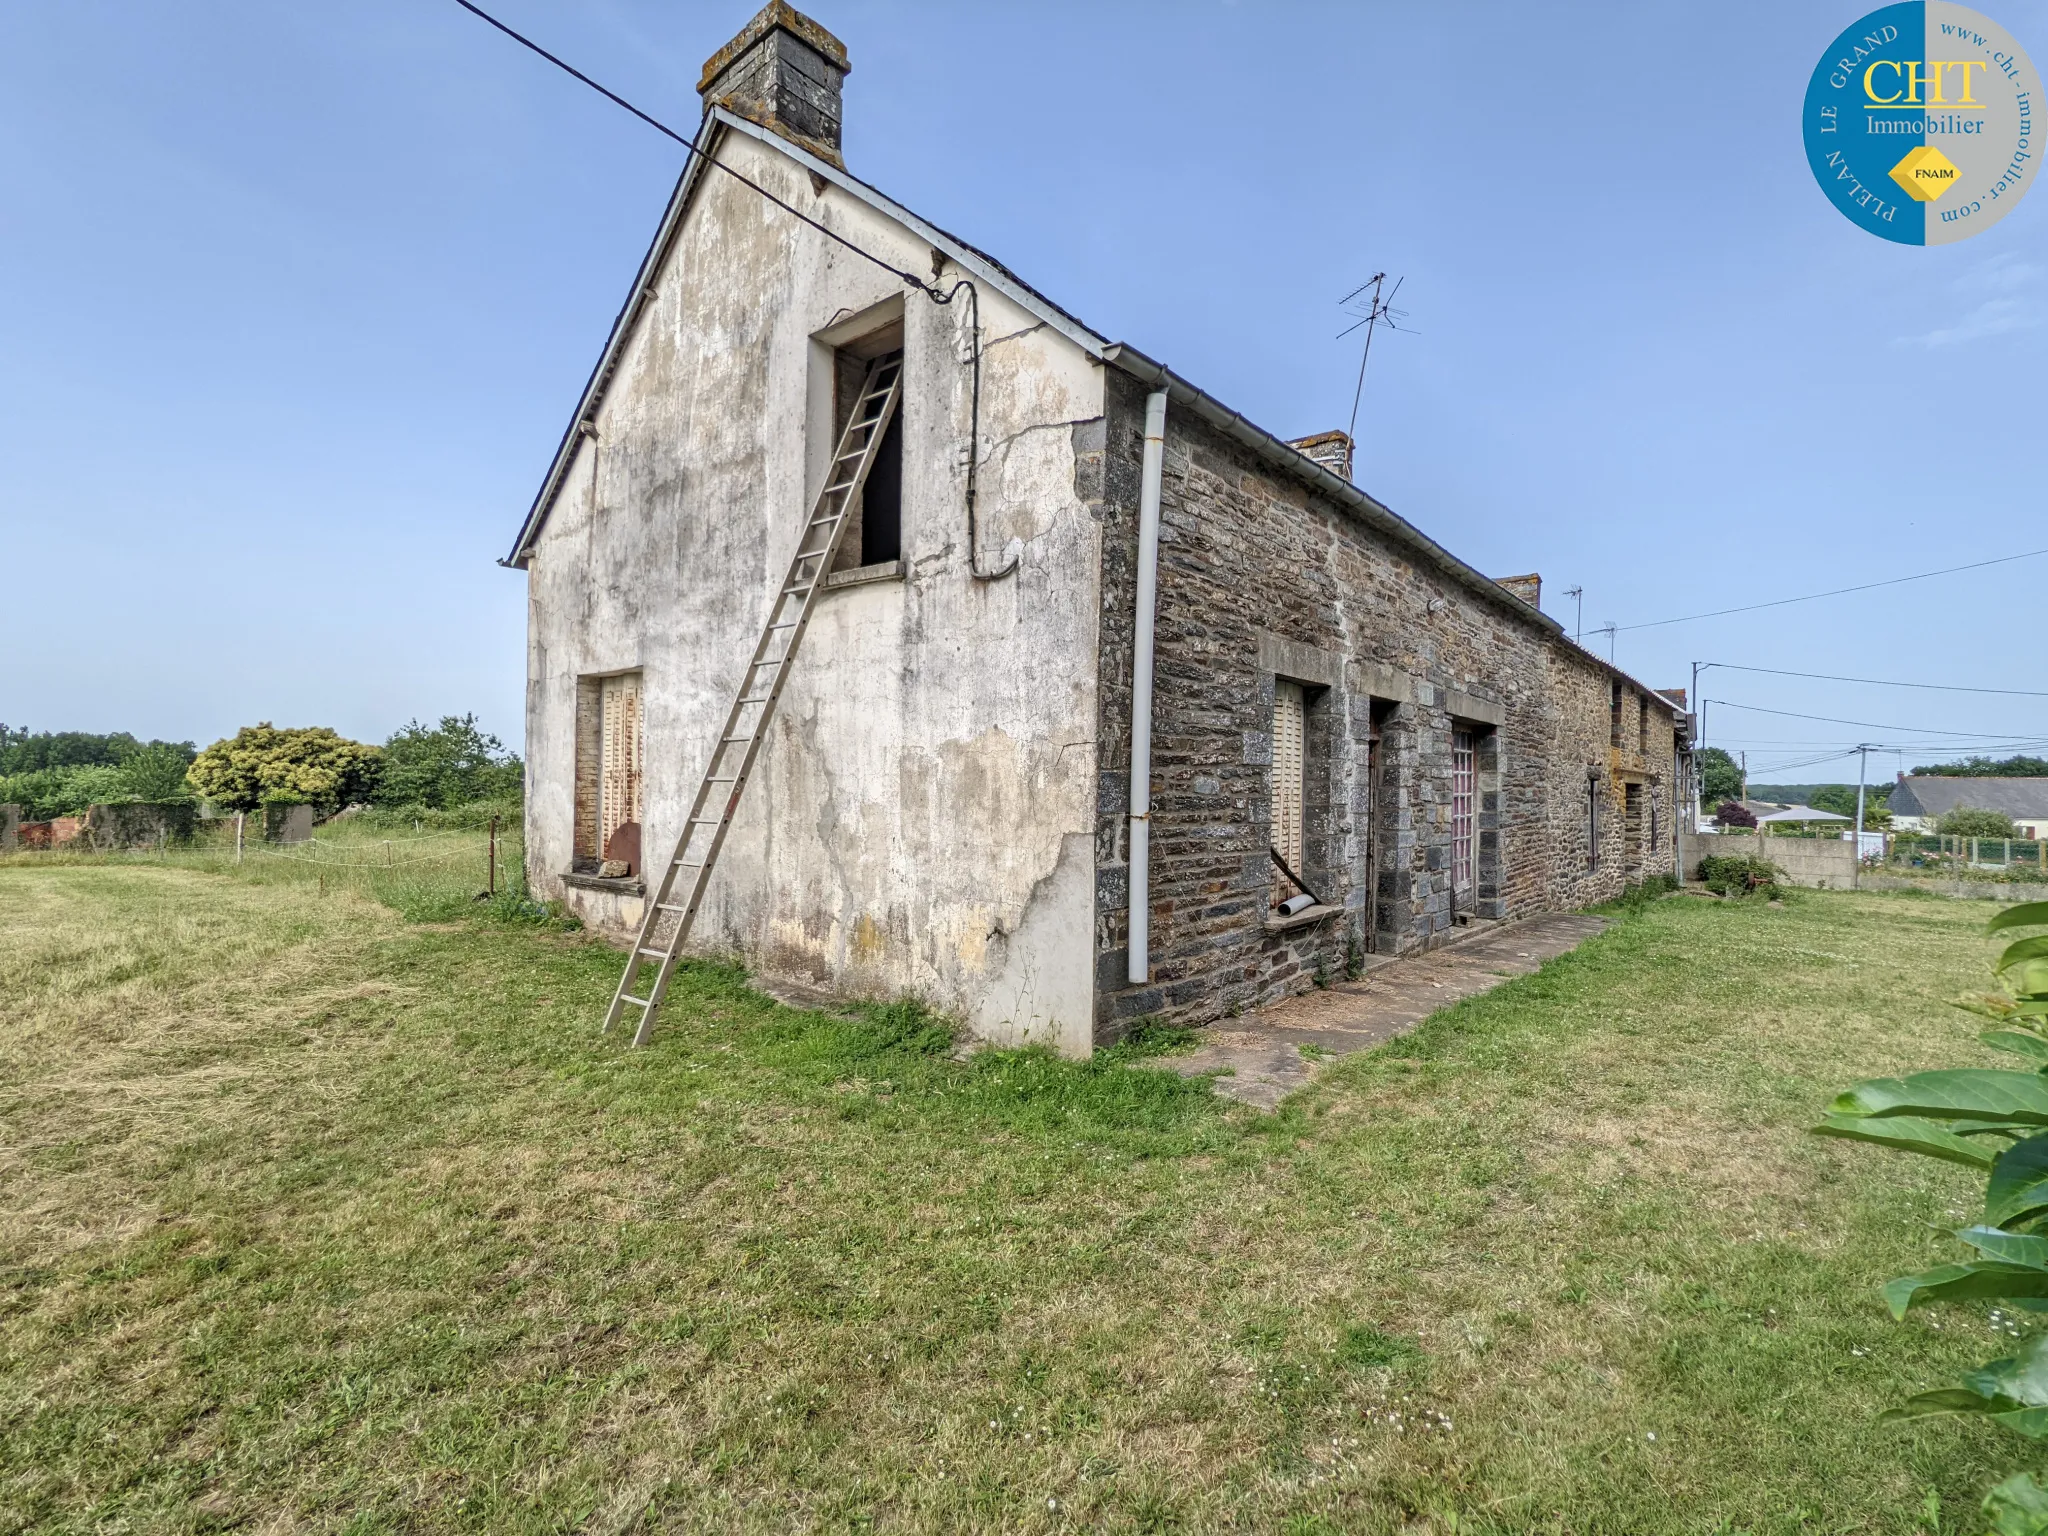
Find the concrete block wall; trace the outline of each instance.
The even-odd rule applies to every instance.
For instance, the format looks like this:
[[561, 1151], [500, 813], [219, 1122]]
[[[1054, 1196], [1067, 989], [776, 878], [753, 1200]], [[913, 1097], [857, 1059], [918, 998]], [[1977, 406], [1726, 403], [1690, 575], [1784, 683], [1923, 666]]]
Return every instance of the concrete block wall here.
[[1809, 839], [1765, 836], [1758, 832], [1739, 833], [1686, 833], [1682, 844], [1686, 877], [1695, 878], [1701, 859], [1711, 856], [1760, 856], [1782, 868], [1793, 885], [1809, 888], [1846, 889], [1856, 882], [1856, 857], [1853, 843], [1846, 839]]

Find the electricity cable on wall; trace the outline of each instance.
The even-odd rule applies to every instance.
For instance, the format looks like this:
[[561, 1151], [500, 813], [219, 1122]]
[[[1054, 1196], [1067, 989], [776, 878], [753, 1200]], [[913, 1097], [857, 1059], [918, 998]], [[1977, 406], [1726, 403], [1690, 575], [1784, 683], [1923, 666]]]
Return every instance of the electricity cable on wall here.
[[992, 572], [981, 570], [977, 533], [980, 393], [982, 368], [978, 286], [965, 277], [946, 290], [868, 250], [779, 197], [680, 133], [469, 0], [455, 0], [456, 4], [685, 148], [685, 167], [696, 158], [721, 171], [830, 240], [894, 276], [939, 305], [950, 305], [964, 287], [969, 293], [972, 378], [970, 435], [965, 491], [969, 570], [978, 581], [996, 581], [1015, 573], [1022, 557], [1014, 551], [1006, 564]]

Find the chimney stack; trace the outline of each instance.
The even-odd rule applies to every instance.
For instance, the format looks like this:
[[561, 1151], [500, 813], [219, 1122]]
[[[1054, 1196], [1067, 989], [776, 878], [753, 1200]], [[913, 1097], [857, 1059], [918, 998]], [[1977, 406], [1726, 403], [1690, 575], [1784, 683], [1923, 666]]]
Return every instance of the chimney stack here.
[[[1532, 573], [1525, 575], [1497, 579], [1497, 583], [1531, 606], [1540, 610], [1542, 579], [1540, 574]], [[1682, 689], [1679, 696], [1682, 702]]]
[[842, 80], [851, 69], [844, 44], [822, 27], [781, 0], [771, 0], [736, 36], [705, 63], [699, 87], [707, 111], [717, 105], [772, 130], [841, 169]]
[[1353, 441], [1345, 432], [1333, 430], [1297, 440], [1292, 440], [1290, 444], [1307, 457], [1347, 482], [1352, 480]]

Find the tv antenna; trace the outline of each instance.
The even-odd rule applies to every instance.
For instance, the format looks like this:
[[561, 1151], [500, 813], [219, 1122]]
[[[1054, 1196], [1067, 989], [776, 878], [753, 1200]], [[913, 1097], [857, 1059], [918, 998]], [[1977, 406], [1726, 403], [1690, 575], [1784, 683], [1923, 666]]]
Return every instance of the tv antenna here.
[[1395, 279], [1391, 290], [1386, 290], [1387, 274], [1380, 271], [1338, 302], [1346, 313], [1354, 317], [1354, 323], [1339, 333], [1337, 339], [1342, 339], [1363, 327], [1366, 333], [1348, 432], [1355, 444], [1356, 423], [1372, 338], [1377, 327], [1382, 324], [1395, 331], [1403, 328], [1396, 322], [1407, 319], [1408, 311], [1393, 308], [1393, 302], [1406, 277]]
[[1575, 601], [1575, 609], [1574, 644], [1582, 644], [1582, 630], [1583, 586], [1575, 586], [1566, 590], [1565, 595]]

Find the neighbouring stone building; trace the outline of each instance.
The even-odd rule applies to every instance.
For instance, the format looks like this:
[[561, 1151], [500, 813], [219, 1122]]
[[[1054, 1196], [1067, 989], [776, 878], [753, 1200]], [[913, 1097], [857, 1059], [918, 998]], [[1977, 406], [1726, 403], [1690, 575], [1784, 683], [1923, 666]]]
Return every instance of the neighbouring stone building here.
[[757, 969], [856, 995], [916, 994], [964, 1018], [982, 1037], [1085, 1053], [1143, 1015], [1202, 1022], [1301, 989], [1361, 957], [1437, 945], [1459, 927], [1582, 905], [1673, 868], [1688, 741], [1683, 695], [1660, 696], [1571, 642], [1541, 610], [1536, 576], [1489, 580], [1353, 485], [1343, 433], [1282, 442], [1136, 350], [1099, 335], [987, 257], [847, 173], [839, 150], [845, 49], [814, 21], [772, 3], [705, 67], [703, 133], [507, 562], [529, 575], [528, 876], [605, 932], [629, 934], [681, 823], [870, 361], [901, 354], [902, 401], [788, 682], [694, 931], [700, 949], [741, 954]]

